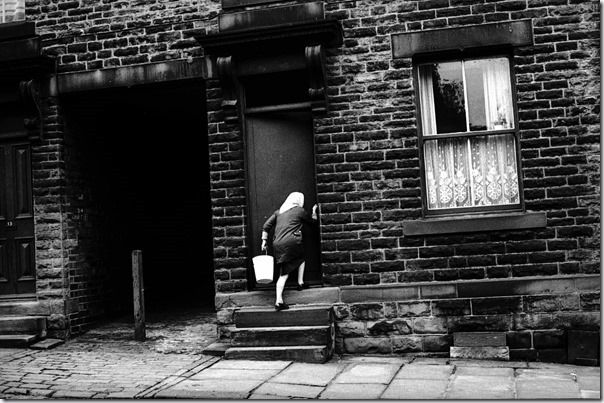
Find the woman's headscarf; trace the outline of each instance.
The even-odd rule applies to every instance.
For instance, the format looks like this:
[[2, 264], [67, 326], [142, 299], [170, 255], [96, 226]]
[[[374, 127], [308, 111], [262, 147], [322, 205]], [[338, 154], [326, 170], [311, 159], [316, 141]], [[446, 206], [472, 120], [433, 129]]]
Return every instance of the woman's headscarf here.
[[286, 199], [282, 205], [279, 210], [279, 214], [281, 214], [296, 206], [301, 207], [303, 207], [304, 203], [304, 197], [303, 193], [297, 192], [293, 192], [289, 194], [289, 195]]

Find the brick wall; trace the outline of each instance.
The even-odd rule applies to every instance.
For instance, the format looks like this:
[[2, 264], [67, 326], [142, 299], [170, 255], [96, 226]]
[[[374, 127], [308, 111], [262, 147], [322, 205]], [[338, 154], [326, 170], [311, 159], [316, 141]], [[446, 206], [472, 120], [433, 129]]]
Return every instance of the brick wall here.
[[[321, 221], [324, 283], [330, 285], [355, 285], [511, 277], [599, 272], [600, 259], [599, 166], [599, 5], [595, 2], [565, 1], [488, 1], [438, 0], [434, 1], [326, 2], [327, 15], [341, 20], [344, 31], [344, 46], [327, 50], [330, 111], [324, 116], [315, 116], [318, 191], [322, 214]], [[390, 34], [493, 22], [522, 20], [532, 18], [534, 45], [516, 48], [513, 59], [518, 101], [525, 205], [528, 211], [544, 211], [547, 215], [547, 227], [543, 229], [470, 233], [438, 236], [403, 236], [401, 220], [421, 218], [420, 168], [418, 156], [415, 102], [411, 59], [392, 59]], [[230, 292], [245, 289], [243, 256], [245, 219], [244, 178], [242, 168], [241, 135], [237, 128], [223, 123], [221, 112], [210, 112], [210, 138], [212, 156], [216, 275], [218, 291]], [[216, 88], [209, 100], [208, 109], [219, 109], [219, 92]]]
[[[512, 1], [490, 2], [436, 0], [413, 2], [344, 2], [327, 4], [329, 15], [340, 19], [344, 28], [344, 47], [331, 50], [328, 60], [331, 108], [327, 116], [315, 121], [318, 167], [319, 197], [322, 209], [323, 255], [325, 281], [333, 286], [422, 281], [489, 278], [599, 272], [599, 266], [599, 77], [599, 6], [596, 2], [552, 1]], [[532, 18], [535, 46], [516, 48], [514, 58], [519, 110], [525, 204], [528, 211], [546, 211], [548, 228], [538, 230], [490, 232], [439, 236], [403, 237], [399, 221], [421, 217], [421, 205], [414, 88], [411, 59], [392, 59], [389, 34], [497, 21], [511, 21]]]
[[26, 1], [26, 19], [36, 22], [36, 31], [43, 38], [44, 54], [57, 57], [59, 63], [58, 72], [91, 70], [175, 59], [184, 59], [201, 55], [201, 50], [192, 37], [193, 34], [215, 31], [216, 17], [220, 4], [219, 0], [205, 1], [178, 0], [162, 1], [118, 1], [106, 2], [98, 0], [53, 0], [49, 2]]

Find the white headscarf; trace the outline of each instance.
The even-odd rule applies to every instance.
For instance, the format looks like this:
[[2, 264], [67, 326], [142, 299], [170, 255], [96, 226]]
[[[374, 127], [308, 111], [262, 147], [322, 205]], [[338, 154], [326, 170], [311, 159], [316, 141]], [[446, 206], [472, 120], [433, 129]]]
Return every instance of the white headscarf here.
[[293, 192], [289, 194], [289, 195], [286, 199], [282, 205], [279, 210], [279, 214], [281, 214], [296, 206], [301, 207], [303, 207], [304, 203], [304, 196], [302, 193], [298, 192]]

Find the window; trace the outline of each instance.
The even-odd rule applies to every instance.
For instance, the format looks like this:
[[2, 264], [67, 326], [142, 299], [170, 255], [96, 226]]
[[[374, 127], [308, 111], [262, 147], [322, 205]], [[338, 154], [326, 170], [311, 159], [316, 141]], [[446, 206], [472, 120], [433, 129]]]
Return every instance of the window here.
[[25, 19], [25, 0], [0, 0], [0, 23], [4, 23], [23, 20]]
[[508, 57], [489, 57], [417, 64], [416, 73], [418, 84], [420, 127], [420, 144], [422, 155], [425, 210], [427, 215], [459, 213], [495, 210], [519, 210], [521, 206], [518, 172], [518, 134], [513, 101]]

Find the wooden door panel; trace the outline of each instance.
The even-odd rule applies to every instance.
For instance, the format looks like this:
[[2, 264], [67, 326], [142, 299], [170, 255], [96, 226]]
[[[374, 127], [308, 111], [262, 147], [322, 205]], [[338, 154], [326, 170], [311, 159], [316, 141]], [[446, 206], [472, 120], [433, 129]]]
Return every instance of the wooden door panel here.
[[33, 238], [28, 238], [24, 239], [15, 239], [15, 245], [17, 262], [16, 266], [18, 270], [17, 275], [17, 279], [18, 281], [34, 279], [35, 274], [34, 259], [34, 251]]
[[0, 144], [0, 221], [5, 220], [7, 215], [7, 202], [8, 204], [7, 195], [8, 196], [6, 178], [7, 180], [7, 169], [11, 169], [8, 165], [6, 156], [7, 148], [4, 144]]
[[29, 146], [30, 145], [23, 144], [15, 146], [13, 154], [14, 164], [14, 182], [15, 218], [28, 217], [32, 215], [31, 179], [30, 157]]
[[[316, 192], [314, 150], [314, 143], [312, 131], [312, 119], [310, 113], [305, 111], [296, 112], [275, 112], [268, 114], [248, 116], [246, 120], [248, 169], [250, 204], [250, 233], [251, 256], [259, 254], [260, 250], [262, 225], [273, 212], [278, 209], [288, 195], [295, 190], [305, 194], [305, 208], [310, 214], [312, 206], [316, 203]], [[307, 248], [305, 282], [321, 282], [319, 229], [305, 227], [303, 233]]]
[[0, 239], [0, 282], [8, 282], [10, 277], [9, 270], [7, 239]]
[[0, 143], [0, 198], [2, 213], [0, 217], [0, 276], [4, 281], [0, 280], [0, 297], [9, 297], [35, 293], [35, 257], [31, 165], [30, 145], [25, 142]]

